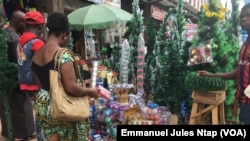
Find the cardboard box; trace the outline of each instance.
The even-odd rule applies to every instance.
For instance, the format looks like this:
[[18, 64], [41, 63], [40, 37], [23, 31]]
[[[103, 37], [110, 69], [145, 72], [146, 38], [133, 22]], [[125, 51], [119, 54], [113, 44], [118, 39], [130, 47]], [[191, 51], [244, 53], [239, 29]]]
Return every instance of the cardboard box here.
[[178, 125], [178, 116], [173, 114], [172, 113], [169, 117], [168, 121], [168, 125]]
[[127, 125], [128, 123], [129, 117], [130, 115], [130, 118], [135, 116], [136, 115], [140, 114], [140, 110], [139, 106], [134, 106], [136, 107], [129, 108], [128, 110], [124, 111], [123, 115], [123, 119], [122, 123], [123, 125]]

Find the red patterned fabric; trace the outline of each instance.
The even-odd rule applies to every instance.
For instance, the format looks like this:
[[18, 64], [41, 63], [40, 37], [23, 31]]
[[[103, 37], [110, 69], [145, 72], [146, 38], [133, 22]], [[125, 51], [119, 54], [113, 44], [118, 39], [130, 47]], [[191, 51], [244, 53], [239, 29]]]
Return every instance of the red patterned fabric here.
[[238, 77], [237, 83], [236, 98], [238, 99], [239, 103], [248, 104], [250, 104], [250, 99], [245, 96], [244, 94], [244, 90], [250, 83], [250, 49], [250, 40], [247, 40], [242, 46], [240, 52], [240, 54], [238, 64], [238, 72], [237, 79]]

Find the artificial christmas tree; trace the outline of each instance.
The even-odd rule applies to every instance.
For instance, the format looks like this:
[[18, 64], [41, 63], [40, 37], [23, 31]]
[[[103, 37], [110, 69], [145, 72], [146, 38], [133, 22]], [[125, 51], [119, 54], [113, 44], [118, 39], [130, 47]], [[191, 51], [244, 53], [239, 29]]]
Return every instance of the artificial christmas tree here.
[[[220, 33], [222, 29], [220, 27], [221, 20], [224, 20], [225, 14], [225, 8], [219, 7], [216, 6], [218, 5], [216, 0], [210, 0], [209, 4], [207, 5], [202, 5], [202, 10], [199, 14], [198, 26], [199, 30], [196, 37], [192, 40], [192, 44], [191, 48], [197, 48], [199, 45], [208, 43], [212, 46], [213, 52], [213, 58], [215, 58], [217, 55], [217, 51], [216, 50], [219, 44], [219, 43], [216, 44], [214, 40], [216, 40], [218, 37], [218, 33]], [[206, 68], [210, 69], [207, 71], [211, 71], [211, 66], [217, 65], [217, 61], [219, 60], [214, 59], [214, 60], [213, 63], [204, 63], [190, 67], [191, 70], [194, 71], [200, 70]], [[220, 43], [223, 44], [224, 41], [225, 43], [225, 38], [221, 37], [223, 41], [223, 42]]]
[[160, 25], [159, 31], [157, 32], [156, 41], [154, 47], [153, 55], [154, 59], [154, 60], [150, 61], [154, 63], [156, 65], [152, 68], [151, 81], [153, 82], [152, 85], [152, 93], [154, 97], [154, 101], [159, 104], [162, 105], [166, 105], [168, 106], [167, 98], [165, 96], [165, 92], [166, 92], [168, 88], [166, 87], [167, 85], [167, 81], [165, 81], [166, 77], [168, 77], [166, 70], [167, 66], [167, 61], [166, 63], [167, 57], [167, 52], [168, 54], [166, 47], [168, 43], [168, 39], [169, 40], [166, 35], [167, 35], [168, 29], [168, 18], [170, 14], [171, 12], [172, 14], [172, 10], [171, 8], [166, 16], [165, 14], [165, 17], [163, 21]]
[[[189, 69], [191, 73], [199, 70], [206, 70], [210, 72], [227, 72], [231, 71], [236, 68], [236, 65], [238, 57], [239, 47], [239, 43], [237, 38], [238, 34], [237, 24], [238, 18], [238, 7], [236, 2], [232, 1], [233, 7], [231, 17], [226, 15], [226, 8], [222, 7], [219, 7], [216, 0], [210, 0], [209, 4], [206, 5], [202, 5], [202, 10], [199, 14], [199, 19], [198, 24], [199, 30], [196, 37], [192, 42], [191, 48], [197, 48], [200, 44], [204, 44], [205, 42], [209, 42], [212, 48], [213, 62], [209, 63], [204, 63], [196, 65], [190, 66]], [[226, 90], [227, 96], [225, 102], [226, 110], [225, 114], [227, 119], [233, 118], [232, 113], [232, 107], [234, 99], [235, 87], [235, 81], [227, 81], [227, 92]], [[195, 85], [199, 85], [198, 83]]]
[[144, 78], [144, 84], [145, 96], [145, 100], [147, 104], [148, 102], [149, 94], [153, 94], [152, 89], [154, 84], [154, 80], [153, 82], [152, 77], [154, 77], [154, 75], [152, 75], [152, 73], [155, 67], [156, 67], [155, 62], [153, 58], [155, 57], [153, 53], [154, 47], [156, 40], [156, 32], [154, 28], [154, 22], [152, 17], [150, 17], [148, 21], [147, 30], [148, 39], [146, 44], [147, 50], [147, 52], [145, 56]]
[[185, 27], [186, 23], [184, 15], [183, 4], [182, 6], [183, 1], [179, 0], [178, 3], [177, 10], [175, 15], [173, 9], [169, 10], [161, 26], [157, 36], [155, 50], [154, 50], [156, 58], [156, 63], [157, 65], [154, 72], [155, 79], [154, 80], [155, 84], [154, 89], [154, 101], [160, 105], [168, 106], [172, 113], [179, 115], [181, 111], [181, 107], [183, 100], [187, 100], [188, 98], [187, 90], [184, 86], [184, 80], [186, 75], [186, 71], [184, 62], [183, 57], [183, 52], [185, 45]]
[[[237, 67], [237, 62], [239, 54], [240, 47], [241, 47], [239, 43], [239, 28], [238, 23], [240, 14], [239, 11], [239, 5], [238, 1], [232, 0], [231, 1], [232, 5], [232, 9], [231, 13], [227, 16], [226, 17], [226, 22], [224, 27], [223, 27], [225, 30], [225, 35], [227, 38], [227, 44], [228, 49], [225, 56], [223, 56], [227, 59], [226, 64], [224, 67], [225, 70], [220, 70], [223, 71], [228, 71], [232, 70]], [[227, 86], [228, 84], [227, 92], [226, 90], [227, 96], [225, 102], [225, 116], [227, 120], [231, 120], [235, 121], [235, 118], [237, 121], [237, 119], [233, 114], [233, 109], [232, 107], [234, 103], [235, 94], [236, 90], [236, 81], [234, 80], [227, 80]]]

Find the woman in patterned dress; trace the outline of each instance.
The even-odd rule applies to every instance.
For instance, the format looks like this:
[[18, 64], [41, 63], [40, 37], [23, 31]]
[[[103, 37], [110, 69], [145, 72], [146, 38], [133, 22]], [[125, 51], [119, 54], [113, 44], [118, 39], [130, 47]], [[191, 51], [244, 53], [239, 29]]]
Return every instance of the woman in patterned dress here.
[[[88, 140], [88, 134], [89, 124], [87, 120], [83, 122], [74, 122], [58, 121], [51, 116], [50, 111], [50, 96], [49, 89], [50, 91], [49, 74], [49, 70], [54, 68], [54, 56], [59, 49], [66, 46], [69, 40], [69, 32], [70, 32], [68, 19], [64, 14], [60, 13], [54, 13], [48, 16], [47, 26], [49, 30], [48, 35], [48, 40], [44, 46], [34, 55], [33, 60], [31, 66], [36, 76], [37, 81], [40, 87], [40, 90], [36, 97], [36, 103], [35, 107], [36, 113], [36, 117], [42, 128], [44, 132], [45, 137], [50, 141], [83, 141]], [[66, 92], [72, 96], [77, 96], [75, 97], [83, 96], [87, 96], [91, 97], [96, 98], [100, 96], [100, 90], [97, 88], [85, 88], [78, 86], [75, 80], [75, 73], [73, 65], [74, 60], [68, 51], [64, 52], [62, 57], [60, 70], [61, 72], [63, 86]]]

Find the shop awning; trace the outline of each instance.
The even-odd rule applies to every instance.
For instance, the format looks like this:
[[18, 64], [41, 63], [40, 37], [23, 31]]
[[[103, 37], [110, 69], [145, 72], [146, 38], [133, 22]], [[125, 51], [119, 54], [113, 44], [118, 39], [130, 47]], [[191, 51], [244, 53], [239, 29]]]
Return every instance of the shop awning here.
[[166, 7], [175, 7], [177, 6], [167, 0], [162, 0], [158, 2], [160, 3], [160, 4]]
[[83, 8], [82, 7], [90, 5], [91, 3], [84, 2], [79, 0], [64, 0], [64, 9], [65, 13], [69, 13], [79, 8]]
[[[91, 4], [93, 3], [87, 2], [86, 2], [78, 0], [63, 0], [64, 10], [65, 13], [67, 14], [79, 8], [90, 5]], [[44, 12], [48, 12], [48, 2], [46, 1], [41, 0], [43, 1], [39, 1], [42, 9], [43, 9]]]

